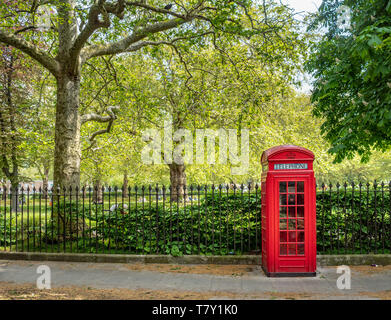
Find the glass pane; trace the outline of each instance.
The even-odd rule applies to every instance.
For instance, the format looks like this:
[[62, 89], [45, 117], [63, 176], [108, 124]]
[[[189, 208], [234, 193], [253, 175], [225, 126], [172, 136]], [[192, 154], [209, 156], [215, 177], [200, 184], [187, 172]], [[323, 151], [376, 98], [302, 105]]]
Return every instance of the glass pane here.
[[288, 213], [289, 217], [293, 217], [294, 219], [295, 215], [295, 207], [288, 207]]
[[298, 194], [297, 197], [297, 204], [300, 205], [304, 205], [304, 194]]
[[304, 207], [302, 206], [299, 207], [298, 205], [297, 210], [297, 216], [300, 217], [304, 217]]
[[300, 242], [304, 242], [304, 231], [298, 231], [297, 241]]
[[287, 207], [281, 206], [280, 209], [280, 218], [286, 218], [287, 216]]
[[288, 244], [288, 255], [296, 255], [296, 244]]
[[298, 250], [298, 255], [304, 255], [304, 244], [298, 244], [297, 248]]
[[300, 230], [304, 230], [304, 220], [302, 219], [298, 219], [297, 222], [297, 229]]
[[282, 193], [286, 193], [286, 182], [281, 182], [279, 183], [280, 191], [278, 192]]
[[289, 194], [289, 199], [288, 204], [291, 205], [295, 205], [295, 195], [293, 194]]
[[286, 219], [282, 219], [281, 221], [280, 219], [280, 230], [286, 230], [287, 228], [287, 223]]
[[280, 205], [286, 205], [287, 203], [287, 196], [286, 194], [282, 194], [281, 196], [280, 194]]
[[295, 193], [295, 182], [288, 182], [288, 192], [291, 193]]
[[289, 234], [289, 242], [296, 242], [296, 231], [290, 231]]
[[287, 232], [285, 231], [281, 231], [280, 234], [280, 242], [287, 242]]
[[296, 223], [295, 219], [289, 219], [289, 230], [295, 230], [296, 228]]
[[304, 182], [297, 182], [297, 192], [304, 192]]
[[287, 246], [286, 244], [282, 244], [281, 246], [280, 244], [280, 255], [287, 255]]

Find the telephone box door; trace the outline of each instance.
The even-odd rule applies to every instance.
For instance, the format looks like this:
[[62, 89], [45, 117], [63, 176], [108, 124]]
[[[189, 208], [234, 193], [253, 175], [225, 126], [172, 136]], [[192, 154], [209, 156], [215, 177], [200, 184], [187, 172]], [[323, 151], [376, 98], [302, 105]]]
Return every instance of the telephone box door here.
[[312, 200], [308, 196], [309, 180], [307, 177], [280, 177], [276, 179], [275, 188], [275, 205], [277, 210], [274, 211], [278, 213], [277, 222], [278, 232], [275, 233], [276, 237], [275, 242], [276, 246], [275, 249], [276, 263], [275, 268], [276, 272], [288, 272], [293, 273], [312, 272], [309, 269], [309, 242], [307, 238], [309, 227], [309, 209], [308, 201]]

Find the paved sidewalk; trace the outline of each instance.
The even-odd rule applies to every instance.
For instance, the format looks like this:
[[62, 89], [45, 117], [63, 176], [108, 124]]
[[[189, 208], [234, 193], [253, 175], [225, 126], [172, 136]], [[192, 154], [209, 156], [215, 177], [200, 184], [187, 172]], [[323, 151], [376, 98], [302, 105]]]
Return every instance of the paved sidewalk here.
[[[181, 272], [181, 266], [172, 266], [171, 270], [164, 266], [157, 265], [153, 268], [145, 266], [148, 271], [143, 270], [143, 266], [139, 266], [137, 270], [126, 264], [50, 262], [12, 261], [0, 260], [0, 283], [30, 284], [35, 284], [38, 277], [37, 270], [38, 265], [48, 265], [51, 269], [52, 288], [78, 286], [99, 289], [110, 289], [119, 288], [133, 290], [141, 289], [146, 290], [177, 291], [216, 293], [212, 298], [218, 299], [231, 298], [264, 298], [323, 299], [391, 299], [391, 267], [352, 267], [351, 290], [339, 290], [336, 285], [336, 280], [341, 275], [336, 273], [336, 267], [327, 267], [319, 268], [317, 277], [311, 278], [267, 278], [259, 267], [251, 266], [248, 272], [238, 275], [216, 275], [206, 270], [203, 274], [185, 273]], [[212, 269], [219, 266], [208, 266]]]

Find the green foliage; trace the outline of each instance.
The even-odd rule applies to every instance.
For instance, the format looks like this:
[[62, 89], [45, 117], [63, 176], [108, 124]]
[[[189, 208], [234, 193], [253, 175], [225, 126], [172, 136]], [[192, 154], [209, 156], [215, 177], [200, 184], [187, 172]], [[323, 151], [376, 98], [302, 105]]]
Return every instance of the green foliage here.
[[61, 201], [64, 199], [62, 198], [54, 196], [50, 211], [46, 217], [47, 222], [42, 225], [39, 231], [43, 236], [45, 242], [58, 244], [66, 241], [73, 241], [81, 235], [81, 230], [89, 230], [85, 223], [88, 214], [83, 216], [83, 212], [91, 213], [90, 205], [84, 207], [84, 211], [80, 203], [72, 199], [72, 204], [69, 200]]
[[105, 212], [96, 216], [92, 214], [89, 218], [97, 224], [92, 230], [98, 240], [100, 248], [123, 251], [134, 253], [159, 253], [176, 255], [191, 254], [232, 254], [256, 250], [256, 237], [259, 242], [260, 222], [260, 203], [254, 194], [248, 195], [239, 193], [235, 195], [208, 195], [206, 199], [200, 203], [200, 207], [195, 201], [192, 206], [190, 201], [186, 207], [172, 203], [170, 209], [161, 205], [150, 207], [146, 204], [129, 210], [119, 205], [117, 210]]
[[391, 240], [390, 236], [391, 228], [391, 218], [389, 208], [391, 204], [391, 195], [386, 188], [383, 193], [379, 187], [376, 193], [371, 189], [369, 193], [364, 185], [360, 194], [357, 190], [353, 192], [351, 188], [344, 188], [343, 186], [337, 190], [334, 187], [332, 192], [327, 191], [317, 193], [317, 243], [318, 251], [324, 253], [353, 253], [382, 252], [383, 248], [389, 253], [391, 246]]
[[15, 236], [16, 232], [16, 228], [15, 221], [16, 219], [15, 214], [10, 220], [9, 216], [4, 215], [4, 212], [0, 212], [0, 246], [4, 246], [4, 247], [8, 246], [13, 245], [16, 243], [16, 238]]
[[[312, 46], [311, 57], [307, 64], [307, 68], [312, 74], [315, 80], [312, 100], [315, 104], [314, 111], [315, 115], [323, 118], [322, 132], [331, 144], [330, 152], [335, 155], [335, 160], [340, 163], [344, 158], [352, 159], [355, 154], [360, 155], [363, 161], [368, 161], [373, 149], [383, 151], [389, 150], [391, 146], [391, 132], [389, 128], [391, 124], [391, 87], [390, 76], [391, 48], [390, 33], [391, 13], [389, 0], [348, 0], [342, 1], [324, 0], [319, 10], [319, 14], [313, 22], [312, 30], [326, 28], [327, 32]], [[351, 8], [351, 29], [343, 28], [339, 23], [338, 10], [341, 4]]]
[[[17, 213], [18, 229], [16, 229], [16, 215], [7, 215], [4, 222], [4, 211], [0, 215], [0, 246], [12, 246], [12, 250], [16, 250], [16, 230], [18, 239], [18, 250], [27, 249], [28, 244], [31, 251], [41, 250], [73, 252], [121, 253], [138, 254], [169, 254], [175, 256], [194, 254], [210, 255], [259, 254], [259, 247], [261, 240], [261, 201], [259, 191], [257, 194], [239, 190], [226, 194], [226, 189], [218, 189], [205, 194], [204, 198], [189, 200], [185, 207], [182, 201], [170, 203], [168, 199], [164, 202], [142, 202], [126, 204], [119, 201], [116, 209], [112, 211], [94, 203], [54, 203], [52, 216], [50, 209], [46, 216], [42, 213], [38, 216], [38, 209], [35, 210], [36, 216]], [[372, 184], [368, 190], [366, 184], [361, 187], [361, 194], [357, 185], [353, 193], [351, 186], [347, 185], [324, 190], [317, 193], [317, 249], [320, 254], [368, 253], [366, 252], [389, 253], [391, 246], [391, 218], [389, 209], [391, 204], [390, 190], [385, 186], [378, 185], [375, 193]], [[61, 216], [65, 211], [67, 218], [64, 223]]]

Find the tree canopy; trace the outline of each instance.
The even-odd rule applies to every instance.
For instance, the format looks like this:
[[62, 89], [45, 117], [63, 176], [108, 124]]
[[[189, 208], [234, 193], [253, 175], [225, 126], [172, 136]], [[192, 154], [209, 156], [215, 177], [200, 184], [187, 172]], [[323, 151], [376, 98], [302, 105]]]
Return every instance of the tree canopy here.
[[[106, 184], [176, 184], [172, 176], [182, 183], [217, 183], [259, 181], [261, 173], [260, 156], [265, 149], [282, 144], [298, 144], [313, 150], [316, 155], [315, 169], [319, 181], [353, 179], [386, 178], [391, 163], [388, 155], [380, 153], [390, 148], [389, 65], [389, 17], [391, 9], [388, 1], [324, 1], [308, 32], [304, 33], [292, 10], [276, 1], [239, 1], [201, 0], [177, 1], [168, 9], [159, 1], [95, 0], [5, 0], [0, 3], [0, 27], [1, 57], [0, 98], [1, 106], [0, 163], [3, 181], [12, 177], [15, 185], [30, 179], [57, 180], [64, 186], [83, 184], [98, 186]], [[169, 115], [173, 120], [173, 129], [188, 129], [195, 139], [197, 129], [236, 129], [239, 136], [242, 129], [250, 131], [250, 168], [244, 175], [232, 175], [232, 164], [191, 164], [178, 170], [165, 164], [147, 165], [141, 161], [140, 154], [147, 143], [141, 139], [144, 129], [153, 128], [163, 131], [164, 120]], [[308, 94], [299, 93], [295, 86], [308, 50], [309, 39], [311, 47], [307, 68], [314, 76], [314, 90], [311, 102]], [[351, 29], [341, 14], [341, 4], [351, 9]], [[356, 152], [365, 160], [374, 155], [368, 165], [359, 163]], [[342, 164], [333, 163], [328, 150], [332, 152]], [[216, 159], [219, 146], [216, 142]]]
[[312, 73], [314, 80], [314, 88], [312, 98], [314, 105], [314, 114], [323, 119], [322, 132], [331, 145], [330, 152], [335, 155], [335, 160], [340, 163], [344, 158], [352, 159], [357, 153], [363, 161], [367, 161], [374, 150], [385, 152], [391, 148], [391, 47], [391, 0], [347, 0], [343, 1], [329, 0], [324, 0], [311, 26], [310, 31], [323, 32], [313, 44], [311, 51], [311, 56], [306, 68]]

